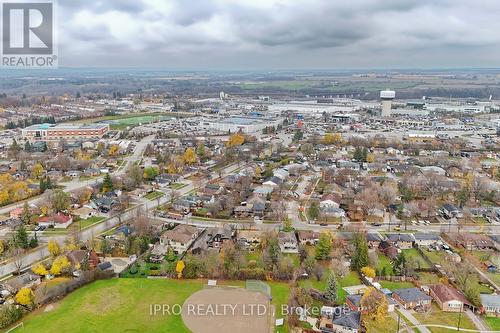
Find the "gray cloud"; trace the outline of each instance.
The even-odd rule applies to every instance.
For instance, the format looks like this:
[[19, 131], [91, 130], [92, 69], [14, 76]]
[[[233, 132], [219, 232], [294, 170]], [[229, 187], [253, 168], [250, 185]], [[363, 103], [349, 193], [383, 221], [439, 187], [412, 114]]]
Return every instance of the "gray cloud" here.
[[60, 26], [60, 63], [64, 66], [153, 66], [171, 68], [253, 68], [294, 67], [298, 68], [371, 67], [435, 67], [444, 65], [485, 67], [500, 66], [500, 59], [497, 55], [500, 50], [499, 20], [500, 4], [497, 0], [354, 0], [347, 1], [313, 0], [172, 0], [165, 1], [148, 0], [59, 0]]

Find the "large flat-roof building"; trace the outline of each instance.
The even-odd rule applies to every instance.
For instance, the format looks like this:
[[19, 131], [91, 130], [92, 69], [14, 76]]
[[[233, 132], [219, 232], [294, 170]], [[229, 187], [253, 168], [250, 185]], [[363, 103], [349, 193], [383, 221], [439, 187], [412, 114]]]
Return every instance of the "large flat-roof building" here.
[[283, 119], [279, 118], [256, 117], [244, 116], [232, 116], [224, 118], [220, 119], [213, 119], [202, 121], [202, 126], [207, 129], [211, 129], [224, 132], [228, 132], [235, 133], [239, 132], [246, 133], [255, 133], [261, 131], [266, 127], [272, 126], [276, 127], [283, 123]]
[[85, 139], [100, 138], [109, 131], [109, 124], [100, 123], [98, 124], [36, 124], [22, 129], [22, 136], [29, 141], [51, 141], [64, 139], [68, 140]]

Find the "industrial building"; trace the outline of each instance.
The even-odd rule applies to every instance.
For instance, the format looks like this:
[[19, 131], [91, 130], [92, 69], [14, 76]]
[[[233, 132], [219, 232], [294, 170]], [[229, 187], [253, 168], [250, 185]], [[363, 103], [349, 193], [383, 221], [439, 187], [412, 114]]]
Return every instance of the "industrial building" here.
[[109, 131], [109, 124], [97, 124], [36, 124], [22, 129], [22, 137], [31, 142], [34, 141], [51, 141], [64, 139], [68, 140], [100, 138]]
[[279, 118], [260, 117], [242, 116], [233, 116], [220, 119], [207, 119], [202, 122], [203, 128], [208, 129], [217, 130], [217, 131], [234, 133], [239, 132], [250, 134], [255, 133], [262, 131], [265, 127], [277, 127], [283, 123], [283, 119]]

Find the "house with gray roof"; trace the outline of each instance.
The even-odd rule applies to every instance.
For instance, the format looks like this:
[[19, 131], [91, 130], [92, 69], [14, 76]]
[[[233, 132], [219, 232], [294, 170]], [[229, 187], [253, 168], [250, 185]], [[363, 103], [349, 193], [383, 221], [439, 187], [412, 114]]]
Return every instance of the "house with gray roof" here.
[[420, 307], [426, 309], [430, 308], [432, 298], [417, 288], [404, 288], [393, 291], [393, 298], [398, 302], [406, 309], [414, 309]]

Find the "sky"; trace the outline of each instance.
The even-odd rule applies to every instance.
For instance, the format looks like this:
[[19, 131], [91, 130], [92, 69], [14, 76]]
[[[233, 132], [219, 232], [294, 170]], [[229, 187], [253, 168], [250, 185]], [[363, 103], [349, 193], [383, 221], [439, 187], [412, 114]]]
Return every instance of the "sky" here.
[[496, 0], [101, 0], [57, 0], [59, 54], [59, 65], [70, 67], [155, 67], [169, 69], [286, 69], [399, 68], [487, 68], [500, 67], [500, 1]]

